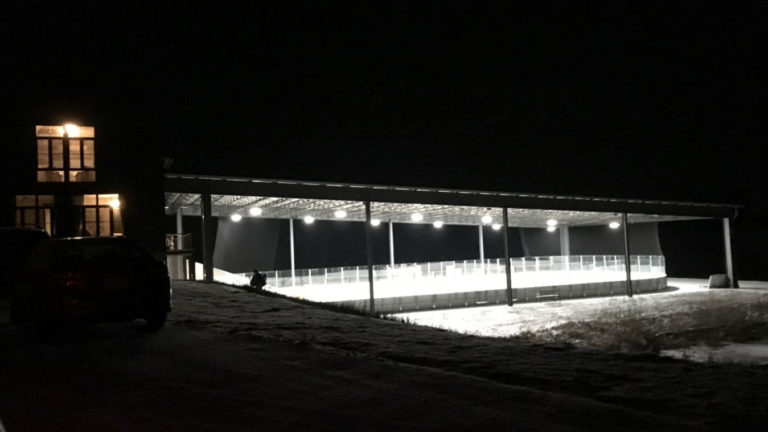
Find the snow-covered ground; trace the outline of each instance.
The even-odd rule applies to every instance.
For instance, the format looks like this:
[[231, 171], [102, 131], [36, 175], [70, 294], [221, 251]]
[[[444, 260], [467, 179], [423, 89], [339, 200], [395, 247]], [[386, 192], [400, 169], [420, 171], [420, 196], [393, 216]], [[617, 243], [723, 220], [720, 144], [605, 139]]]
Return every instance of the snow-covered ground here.
[[109, 324], [38, 340], [8, 325], [0, 323], [0, 417], [9, 431], [51, 430], [64, 431], [194, 430], [225, 431], [254, 430], [617, 430], [763, 430], [768, 418], [768, 375], [764, 366], [698, 364], [643, 354], [632, 355], [535, 344], [512, 339], [471, 336], [428, 327], [339, 312], [217, 284], [174, 282], [174, 310], [164, 330], [146, 334], [139, 323]]
[[505, 305], [473, 308], [454, 309], [394, 314], [393, 316], [418, 324], [432, 326], [462, 333], [484, 336], [501, 337], [513, 336], [527, 331], [534, 332], [572, 321], [587, 321], [606, 310], [631, 307], [650, 315], [656, 314], [662, 309], [668, 311], [670, 307], [680, 310], [690, 307], [688, 296], [680, 295], [695, 293], [705, 296], [709, 293], [718, 294], [704, 287], [706, 280], [690, 279], [668, 279], [668, 285], [679, 289], [660, 293], [637, 295], [630, 298], [626, 296], [605, 297], [551, 302], [523, 303], [509, 307]]
[[[522, 303], [512, 307], [498, 306], [405, 313], [392, 315], [410, 322], [473, 335], [497, 337], [509, 337], [528, 332], [535, 333], [560, 326], [567, 323], [593, 321], [609, 314], [614, 317], [631, 315], [633, 319], [656, 318], [667, 315], [683, 314], [708, 302], [722, 301], [745, 306], [758, 301], [768, 301], [768, 282], [742, 281], [740, 290], [713, 290], [705, 288], [706, 280], [694, 279], [668, 279], [668, 285], [677, 289], [665, 292], [639, 295], [631, 298], [624, 296], [537, 303]], [[736, 362], [751, 364], [768, 364], [768, 346], [766, 341], [758, 341], [741, 345], [729, 343], [719, 347], [695, 346], [662, 351], [662, 355], [699, 361]]]

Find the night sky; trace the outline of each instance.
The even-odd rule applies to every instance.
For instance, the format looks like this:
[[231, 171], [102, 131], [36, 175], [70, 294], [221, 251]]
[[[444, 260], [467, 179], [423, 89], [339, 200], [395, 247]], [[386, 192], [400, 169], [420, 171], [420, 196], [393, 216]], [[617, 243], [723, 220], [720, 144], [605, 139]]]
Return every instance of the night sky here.
[[761, 263], [767, 258], [768, 230], [763, 226], [768, 210], [762, 194], [765, 182], [766, 102], [768, 2], [530, 2], [536, 5], [518, 6], [500, 2], [276, 2], [240, 7], [216, 4], [203, 7], [166, 2], [120, 7], [108, 4], [51, 7], [33, 2], [5, 2], [0, 8], [0, 76], [3, 84], [2, 109], [5, 127], [2, 167], [7, 179], [17, 167], [20, 145], [29, 143], [34, 124], [73, 122], [96, 125], [99, 146], [118, 145], [122, 155], [140, 164], [162, 155], [175, 158], [171, 171], [277, 178], [452, 187], [478, 189], [735, 203], [748, 206], [736, 222], [738, 252], [745, 273], [767, 277]]

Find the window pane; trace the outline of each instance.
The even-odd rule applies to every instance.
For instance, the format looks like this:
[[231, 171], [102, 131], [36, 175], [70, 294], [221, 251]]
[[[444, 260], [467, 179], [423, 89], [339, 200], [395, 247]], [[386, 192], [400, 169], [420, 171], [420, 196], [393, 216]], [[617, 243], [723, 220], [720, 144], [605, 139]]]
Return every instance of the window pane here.
[[52, 139], [52, 168], [64, 168], [63, 157], [63, 141], [60, 139]]
[[52, 195], [39, 195], [38, 198], [38, 206], [43, 207], [49, 206], [53, 206], [54, 204], [54, 196]]
[[94, 138], [95, 136], [95, 128], [91, 126], [80, 126], [79, 129], [79, 136], [85, 138]]
[[100, 236], [111, 236], [110, 221], [110, 208], [106, 207], [99, 207], [99, 218], [100, 218], [99, 222], [100, 226], [99, 233]]
[[69, 171], [69, 182], [91, 182], [95, 181], [95, 171]]
[[113, 235], [122, 235], [123, 233], [123, 228], [121, 216], [121, 213], [119, 209], [115, 209], [114, 211], [113, 209]]
[[62, 137], [63, 130], [62, 126], [58, 125], [36, 125], [36, 137]]
[[96, 214], [96, 208], [85, 208], [85, 219], [84, 223], [85, 227], [85, 231], [81, 234], [84, 236], [93, 236], [97, 235]]
[[83, 167], [86, 168], [95, 168], [95, 161], [94, 140], [83, 140], [83, 156], [84, 160]]
[[49, 151], [48, 140], [44, 139], [37, 139], [38, 168], [49, 168]]
[[83, 196], [83, 199], [82, 204], [88, 206], [94, 206], [98, 204], [97, 201], [97, 195], [93, 194], [87, 194]]
[[80, 156], [81, 152], [80, 145], [80, 140], [70, 140], [69, 145], [69, 161], [71, 169], [81, 169], [81, 163]]
[[52, 226], [51, 209], [41, 209], [42, 215], [40, 220], [44, 222], [43, 224], [43, 228], [47, 231], [49, 235], [53, 234], [52, 230]]
[[99, 205], [107, 205], [114, 209], [120, 207], [119, 196], [118, 194], [99, 194]]
[[16, 198], [16, 206], [19, 207], [35, 207], [36, 205], [35, 195], [18, 195], [14, 198]]
[[36, 224], [35, 213], [35, 209], [24, 209], [23, 212], [23, 225], [26, 227], [34, 227]]
[[38, 171], [37, 178], [38, 182], [64, 182], [64, 171]]

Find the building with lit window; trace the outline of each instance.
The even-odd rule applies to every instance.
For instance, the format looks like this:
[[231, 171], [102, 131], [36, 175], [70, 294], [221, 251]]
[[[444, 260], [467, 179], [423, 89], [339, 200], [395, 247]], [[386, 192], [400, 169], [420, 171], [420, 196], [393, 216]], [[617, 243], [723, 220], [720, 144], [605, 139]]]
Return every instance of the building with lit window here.
[[99, 142], [95, 126], [61, 125], [39, 125], [34, 128], [34, 135], [20, 143], [12, 173], [4, 172], [7, 187], [0, 203], [0, 225], [42, 229], [54, 237], [91, 236], [98, 237], [128, 235], [160, 258], [164, 253], [164, 233], [162, 209], [162, 160], [160, 156], [144, 151], [125, 157], [127, 147], [124, 142]]
[[107, 190], [97, 182], [97, 164], [94, 127], [68, 124], [61, 126], [44, 125], [36, 127], [36, 183], [32, 190], [18, 191], [14, 198], [14, 225], [18, 227], [38, 228], [46, 231], [53, 237], [76, 236], [107, 236], [120, 235], [124, 233], [121, 211], [121, 195], [113, 190]]

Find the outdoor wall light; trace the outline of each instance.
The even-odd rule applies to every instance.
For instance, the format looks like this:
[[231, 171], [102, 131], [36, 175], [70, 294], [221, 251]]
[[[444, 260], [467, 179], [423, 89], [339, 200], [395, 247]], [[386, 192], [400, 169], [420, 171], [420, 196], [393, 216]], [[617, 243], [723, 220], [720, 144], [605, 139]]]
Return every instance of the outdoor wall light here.
[[230, 216], [230, 220], [233, 222], [237, 222], [241, 221], [242, 217], [242, 215], [235, 213]]
[[444, 224], [444, 222], [442, 221], [434, 221], [433, 224], [434, 227], [438, 229], [442, 228]]
[[421, 222], [423, 219], [423, 215], [420, 213], [415, 213], [411, 214], [411, 220], [414, 222]]
[[344, 210], [337, 210], [334, 212], [334, 216], [339, 219], [342, 219], [347, 217], [347, 212]]
[[261, 208], [257, 207], [251, 207], [249, 210], [249, 214], [254, 217], [256, 217], [261, 216], [263, 212]]
[[621, 225], [620, 223], [616, 221], [613, 221], [609, 223], [609, 228], [614, 230], [619, 228]]
[[62, 136], [66, 132], [67, 136], [71, 138], [80, 136], [80, 127], [74, 124], [68, 123], [63, 126]]
[[371, 225], [375, 227], [379, 226], [381, 224], [381, 220], [379, 219], [371, 219]]
[[548, 227], [553, 227], [557, 226], [558, 222], [557, 220], [553, 219], [548, 219], [546, 223]]
[[501, 229], [501, 225], [502, 224], [496, 223], [492, 225], [492, 229], [497, 231]]
[[109, 206], [114, 209], [116, 210], [120, 208], [120, 200], [117, 198], [115, 198], [110, 201], [109, 202]]
[[303, 221], [307, 224], [311, 224], [313, 223], [315, 219], [314, 217], [310, 215], [306, 215], [305, 217], [304, 215]]
[[555, 226], [549, 226], [546, 228], [548, 232], [553, 233], [551, 232], [555, 232], [556, 228]]
[[489, 215], [485, 215], [481, 218], [481, 222], [484, 224], [490, 224], [493, 220], [493, 218]]

